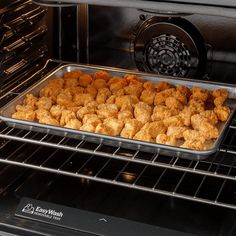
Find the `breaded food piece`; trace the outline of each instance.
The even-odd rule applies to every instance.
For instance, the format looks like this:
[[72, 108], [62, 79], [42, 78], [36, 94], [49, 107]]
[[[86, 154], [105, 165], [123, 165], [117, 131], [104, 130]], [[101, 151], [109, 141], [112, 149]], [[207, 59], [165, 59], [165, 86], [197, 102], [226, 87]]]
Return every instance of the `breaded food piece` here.
[[149, 81], [147, 81], [143, 83], [143, 88], [147, 90], [154, 90], [155, 89], [155, 85], [151, 82]]
[[201, 116], [205, 118], [210, 124], [215, 125], [216, 125], [218, 121], [218, 117], [217, 116], [213, 110], [206, 110], [202, 112], [201, 111], [200, 116]]
[[77, 78], [77, 79], [83, 74], [81, 70], [75, 70], [68, 72], [64, 72], [64, 77], [66, 78], [70, 77], [71, 78]]
[[106, 124], [101, 123], [97, 125], [95, 129], [95, 133], [97, 133], [101, 134], [114, 136], [113, 133], [113, 129], [111, 127], [104, 125]]
[[128, 108], [133, 107], [131, 106], [135, 104], [137, 104], [139, 102], [139, 98], [138, 100], [137, 96], [131, 95], [122, 95], [124, 96], [120, 96], [115, 99], [115, 103], [120, 110], [123, 106], [123, 110], [122, 108], [123, 111], [125, 106], [127, 108], [130, 110], [133, 110]]
[[128, 95], [134, 95], [138, 97], [139, 98], [143, 90], [143, 83], [136, 80], [132, 80], [130, 81], [128, 86], [124, 87], [125, 94]]
[[38, 109], [43, 109], [50, 110], [50, 109], [52, 105], [52, 99], [48, 97], [42, 97], [40, 98], [39, 98], [37, 102], [35, 104]]
[[188, 99], [189, 98], [191, 94], [191, 90], [187, 87], [183, 85], [176, 85], [176, 91], [177, 91], [183, 95]]
[[61, 115], [63, 110], [65, 110], [65, 106], [57, 105], [53, 105], [50, 110], [51, 115], [55, 118], [55, 119], [60, 120]]
[[229, 93], [228, 92], [226, 89], [217, 89], [213, 91], [212, 90], [212, 95], [214, 98], [221, 97], [228, 98]]
[[206, 102], [209, 96], [209, 94], [208, 90], [198, 87], [192, 87], [191, 91], [192, 93], [191, 97], [190, 98], [190, 99], [204, 101], [202, 102]]
[[95, 99], [97, 95], [97, 91], [98, 92], [96, 88], [92, 85], [89, 85], [85, 88], [84, 93], [88, 93], [89, 94]]
[[42, 116], [40, 120], [39, 118], [39, 123], [46, 124], [50, 125], [59, 126], [59, 122], [54, 118], [50, 116]]
[[203, 143], [204, 143], [206, 139], [205, 138], [202, 133], [202, 132], [196, 130], [188, 129], [186, 130], [182, 133], [183, 135], [183, 137], [185, 141], [190, 140], [195, 141], [199, 141]]
[[75, 112], [75, 115], [81, 107], [82, 106], [76, 106], [76, 105], [72, 103], [72, 104], [66, 107], [66, 109], [71, 111]]
[[95, 127], [94, 125], [89, 123], [86, 123], [84, 124], [80, 127], [80, 130], [90, 132], [95, 132], [96, 125]]
[[62, 89], [64, 85], [64, 78], [58, 77], [56, 77], [56, 78], [49, 81], [47, 86], [57, 87]]
[[152, 136], [150, 135], [144, 130], [139, 130], [141, 131], [137, 132], [133, 138], [133, 139], [149, 142], [154, 142], [154, 138], [150, 137]]
[[177, 127], [181, 126], [180, 127], [184, 126], [184, 119], [179, 115], [175, 115], [177, 116], [173, 116], [163, 119], [163, 122], [166, 127], [173, 126], [179, 126]]
[[128, 83], [133, 82], [142, 82], [142, 79], [138, 78], [137, 75], [131, 74], [126, 74], [125, 73], [124, 78]]
[[184, 148], [198, 150], [206, 150], [206, 145], [204, 144], [205, 143], [199, 140], [187, 140], [179, 147]]
[[202, 112], [205, 110], [205, 103], [201, 100], [197, 100], [191, 99], [188, 104], [188, 106], [191, 112], [194, 114]]
[[91, 85], [97, 89], [97, 90], [102, 88], [106, 88], [107, 86], [106, 81], [103, 79], [97, 79], [93, 81]]
[[168, 107], [161, 105], [159, 105], [154, 107], [153, 112], [151, 118], [152, 121], [160, 121], [172, 116], [177, 115], [179, 113], [178, 110], [174, 109], [169, 109]]
[[122, 110], [124, 111], [120, 111], [118, 114], [118, 120], [120, 120], [124, 122], [125, 122], [129, 119], [133, 119], [134, 117], [133, 116], [133, 112], [132, 112], [129, 110]]
[[79, 86], [74, 86], [76, 87], [69, 87], [64, 89], [65, 93], [66, 92], [68, 91], [73, 97], [75, 94], [81, 93], [84, 93], [84, 88]]
[[217, 108], [217, 106], [222, 106], [226, 100], [228, 98], [221, 96], [217, 97], [214, 99], [214, 104]]
[[164, 90], [160, 92], [156, 93], [154, 100], [154, 105], [165, 105], [165, 102], [167, 98], [172, 96], [174, 94], [175, 90], [174, 88], [170, 88], [165, 90]]
[[121, 89], [113, 91], [113, 95], [117, 96], [117, 97], [125, 95], [125, 91], [124, 88], [121, 88]]
[[33, 111], [34, 110], [36, 109], [36, 102], [38, 101], [37, 97], [36, 97], [32, 94], [26, 94], [26, 96], [23, 101], [23, 105], [26, 106], [30, 107]]
[[110, 86], [111, 84], [119, 82], [121, 80], [125, 80], [123, 78], [118, 76], [115, 76], [111, 78], [107, 81], [107, 85]]
[[138, 120], [142, 122], [144, 125], [147, 121], [148, 123], [151, 119], [152, 109], [152, 107], [147, 104], [143, 102], [138, 102], [140, 103], [135, 104], [134, 109], [134, 117]]
[[161, 134], [157, 135], [156, 139], [156, 143], [168, 145], [172, 146], [176, 146], [177, 141], [175, 137], [173, 136], [169, 136], [165, 134]]
[[149, 122], [144, 125], [141, 129], [141, 130], [146, 132], [147, 134], [153, 138], [157, 138], [155, 137], [160, 134], [165, 134], [167, 130], [167, 128], [164, 124], [163, 121], [157, 121], [153, 122]]
[[176, 139], [180, 139], [184, 137], [183, 133], [188, 130], [188, 128], [184, 126], [169, 126], [166, 133], [168, 136], [172, 136], [176, 138]]
[[121, 137], [132, 139], [136, 133], [140, 130], [143, 124], [139, 121], [135, 119], [130, 119], [125, 122], [125, 125], [123, 129], [120, 134]]
[[203, 135], [206, 140], [214, 139], [218, 137], [219, 136], [219, 132], [217, 128], [211, 124], [203, 117], [199, 114], [198, 114], [191, 116], [191, 121], [192, 127], [196, 130], [200, 131]]
[[36, 110], [35, 111], [36, 119], [40, 120], [41, 119], [43, 118], [41, 117], [48, 116], [49, 116], [50, 118], [51, 114], [48, 110], [44, 109], [38, 109]]
[[78, 106], [84, 106], [88, 103], [92, 101], [94, 101], [94, 99], [92, 95], [88, 93], [83, 93], [79, 94], [76, 94], [73, 99], [74, 103]]
[[40, 97], [50, 97], [54, 103], [55, 102], [56, 102], [57, 97], [60, 93], [62, 89], [61, 87], [57, 86], [49, 86], [49, 85], [45, 87], [40, 91]]
[[112, 134], [113, 136], [117, 136], [121, 134], [120, 133], [122, 130], [124, 126], [124, 122], [120, 120], [119, 120], [116, 118], [108, 118], [103, 121], [103, 125], [104, 125], [112, 129]]
[[176, 98], [181, 104], [186, 105], [188, 103], [188, 99], [187, 95], [186, 95], [183, 93], [177, 90], [176, 90], [173, 95], [175, 99]]
[[26, 106], [28, 105], [24, 106], [26, 105], [16, 105], [16, 111], [24, 111], [22, 112], [29, 110], [33, 110], [31, 106]]
[[12, 114], [12, 118], [17, 119], [30, 121], [34, 121], [36, 116], [35, 112], [32, 110], [27, 110], [27, 109], [23, 111], [18, 111]]
[[183, 108], [183, 104], [178, 100], [174, 97], [167, 97], [165, 101], [165, 105], [169, 108], [171, 109], [175, 109], [182, 110]]
[[230, 108], [226, 106], [218, 106], [214, 108], [214, 111], [218, 119], [218, 120], [223, 122], [227, 121], [228, 118], [230, 114]]
[[107, 104], [115, 104], [116, 96], [117, 95], [111, 95], [106, 101]]
[[78, 82], [77, 78], [72, 78], [74, 77], [70, 78], [65, 78], [64, 81], [64, 88], [77, 87], [79, 83]]
[[89, 105], [82, 107], [78, 110], [76, 114], [78, 119], [82, 120], [84, 116], [84, 115], [89, 114], [95, 114], [96, 112], [96, 107], [92, 106], [87, 106]]
[[111, 95], [111, 93], [109, 89], [107, 88], [101, 88], [103, 89], [98, 89], [97, 98], [96, 96], [96, 101], [98, 104], [102, 104], [106, 102], [106, 101]]
[[161, 81], [157, 83], [156, 82], [155, 87], [157, 92], [159, 92], [172, 88], [172, 87], [173, 86], [168, 83], [164, 81]]
[[90, 84], [92, 83], [93, 79], [91, 75], [87, 74], [83, 74], [79, 77], [78, 84], [82, 87], [86, 87]]
[[116, 104], [100, 104], [99, 106], [98, 104], [97, 114], [100, 119], [111, 118], [111, 117], [116, 118], [117, 118], [118, 114], [118, 108]]
[[155, 96], [156, 96], [156, 92], [154, 90], [150, 89], [146, 89], [144, 90], [143, 90], [141, 95], [140, 98], [141, 101], [146, 103], [150, 105], [153, 105]]
[[75, 119], [77, 118], [75, 112], [68, 110], [63, 110], [61, 114], [60, 123], [61, 126], [63, 126], [67, 124], [71, 119]]
[[[121, 78], [122, 77], [113, 77], [113, 78], [109, 80], [108, 85], [110, 90], [113, 94], [117, 91], [123, 88], [128, 85], [127, 81], [126, 80]], [[116, 82], [111, 82], [114, 81]]]
[[95, 127], [100, 123], [102, 123], [102, 120], [98, 118], [99, 117], [95, 114], [86, 114], [85, 116], [84, 114], [83, 121], [83, 125], [86, 124], [91, 124]]
[[62, 90], [58, 95], [56, 101], [57, 104], [62, 106], [66, 106], [70, 104], [72, 101], [73, 97], [71, 93], [69, 92], [71, 91], [66, 90]]
[[79, 130], [82, 125], [82, 123], [77, 119], [72, 119], [68, 121], [64, 127], [74, 129]]
[[185, 106], [181, 112], [180, 111], [179, 115], [184, 121], [184, 125], [186, 126], [190, 126], [191, 124], [191, 117], [194, 113], [195, 114], [189, 107]]
[[111, 76], [109, 72], [101, 70], [94, 73], [94, 77], [95, 81], [97, 79], [104, 79], [102, 80], [108, 81]]

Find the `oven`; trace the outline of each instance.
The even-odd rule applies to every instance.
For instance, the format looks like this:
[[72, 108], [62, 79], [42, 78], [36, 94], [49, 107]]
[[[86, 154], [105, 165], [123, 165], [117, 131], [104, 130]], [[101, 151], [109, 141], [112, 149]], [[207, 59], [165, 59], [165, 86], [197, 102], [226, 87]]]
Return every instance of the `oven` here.
[[[233, 117], [216, 152], [203, 160], [182, 158], [178, 153], [171, 155], [163, 155], [159, 149], [155, 152], [145, 150], [110, 146], [103, 142], [95, 143], [82, 139], [66, 137], [8, 126], [0, 120], [0, 235], [236, 235], [236, 180], [236, 143], [235, 139], [236, 131], [235, 118]], [[1, 29], [0, 42], [0, 108], [11, 101], [54, 69], [69, 63], [88, 64], [126, 69], [156, 74], [167, 78], [186, 78], [191, 81], [218, 82], [235, 87], [236, 57], [236, 5], [234, 1], [171, 0], [167, 1], [108, 1], [44, 0], [1, 0], [0, 5], [0, 25]]]

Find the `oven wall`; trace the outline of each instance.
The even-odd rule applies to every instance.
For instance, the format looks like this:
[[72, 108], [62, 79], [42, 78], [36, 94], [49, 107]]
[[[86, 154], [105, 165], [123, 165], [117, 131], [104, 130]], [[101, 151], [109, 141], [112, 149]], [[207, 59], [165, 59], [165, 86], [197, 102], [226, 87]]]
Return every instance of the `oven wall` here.
[[[101, 64], [111, 66], [115, 66], [127, 68], [136, 68], [131, 47], [131, 40], [138, 24], [140, 23], [140, 19], [144, 17], [147, 19], [158, 14], [145, 12], [139, 9], [96, 6], [89, 6], [89, 62], [93, 64]], [[236, 19], [223, 17], [200, 15], [187, 15], [181, 17], [189, 21], [199, 30], [204, 39], [207, 50], [207, 58], [208, 60], [205, 78], [213, 80], [223, 80], [231, 83], [235, 83], [234, 79], [234, 75], [236, 71], [235, 62], [236, 64], [236, 31], [234, 30], [236, 25]], [[161, 17], [166, 17], [166, 15], [157, 15]]]

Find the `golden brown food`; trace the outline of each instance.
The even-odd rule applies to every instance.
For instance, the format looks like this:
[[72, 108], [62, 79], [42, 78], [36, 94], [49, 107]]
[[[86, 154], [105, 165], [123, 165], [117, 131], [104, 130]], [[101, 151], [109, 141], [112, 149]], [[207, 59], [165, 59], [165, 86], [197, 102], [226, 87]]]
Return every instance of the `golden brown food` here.
[[71, 119], [76, 119], [76, 115], [75, 112], [68, 110], [63, 110], [61, 114], [60, 123], [61, 126], [63, 126], [67, 124]]
[[98, 133], [151, 142], [155, 142], [163, 144], [199, 150], [204, 150], [219, 136], [218, 123], [226, 121], [230, 115], [230, 111], [229, 107], [225, 105], [228, 97], [228, 92], [224, 89], [219, 89], [211, 91], [198, 87], [189, 88], [183, 85], [172, 85], [164, 81], [154, 83], [144, 80], [133, 74], [129, 74], [122, 76], [112, 76], [108, 71], [98, 71], [92, 74], [86, 73], [76, 69], [75, 71], [65, 72], [63, 78], [59, 77], [50, 80], [46, 86], [39, 93], [39, 97], [28, 93], [21, 104], [16, 105], [16, 112], [12, 114], [13, 118], [33, 121], [45, 124], [61, 126], [72, 129]]
[[152, 109], [152, 107], [147, 104], [143, 102], [138, 102], [140, 103], [135, 104], [134, 109], [134, 117], [138, 120], [142, 122], [144, 125], [147, 121], [148, 123], [151, 119]]
[[79, 77], [78, 84], [82, 87], [86, 87], [90, 84], [91, 84], [93, 80], [91, 75], [87, 74], [83, 74]]
[[91, 94], [87, 93], [80, 93], [82, 94], [77, 94], [75, 95], [73, 100], [76, 105], [79, 106], [83, 106], [90, 102], [94, 100], [93, 96]]
[[82, 125], [82, 123], [77, 119], [70, 119], [66, 124], [64, 127], [68, 128], [75, 129], [79, 130]]
[[119, 111], [117, 106], [115, 105], [117, 104], [101, 104], [99, 105], [98, 106], [97, 113], [98, 117], [102, 119], [111, 118], [116, 118], [118, 115], [118, 111]]
[[218, 120], [222, 121], [223, 122], [227, 121], [228, 118], [230, 114], [230, 110], [229, 107], [225, 106], [217, 106], [219, 107], [215, 107], [214, 110], [214, 111], [217, 116]]
[[107, 88], [101, 88], [103, 89], [98, 89], [97, 98], [96, 96], [96, 101], [98, 104], [102, 104], [106, 102], [106, 101], [111, 95], [111, 91]]
[[121, 132], [120, 136], [126, 138], [132, 139], [136, 133], [140, 130], [143, 125], [142, 122], [139, 121], [135, 119], [130, 119], [125, 122], [125, 125], [122, 131]]

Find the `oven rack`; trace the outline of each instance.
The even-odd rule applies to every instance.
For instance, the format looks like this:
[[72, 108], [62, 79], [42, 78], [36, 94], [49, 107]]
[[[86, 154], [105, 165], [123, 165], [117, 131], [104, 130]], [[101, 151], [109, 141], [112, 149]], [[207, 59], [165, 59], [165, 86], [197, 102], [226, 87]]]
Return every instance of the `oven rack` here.
[[[0, 151], [0, 162], [6, 164], [15, 165], [39, 170], [59, 174], [81, 178], [87, 181], [91, 180], [130, 188], [194, 201], [219, 206], [236, 209], [236, 200], [235, 196], [236, 182], [236, 164], [235, 153], [236, 143], [234, 143], [234, 138], [236, 134], [236, 127], [232, 124], [229, 128], [223, 144], [221, 150], [214, 155], [203, 161], [198, 161], [183, 159], [176, 156], [164, 156], [159, 153], [150, 153], [125, 149], [118, 147], [110, 147], [101, 143], [99, 144], [90, 143], [84, 140], [79, 140], [31, 131], [22, 130], [6, 126], [2, 121], [0, 124], [0, 138], [2, 138], [2, 145]], [[112, 172], [109, 167], [112, 163], [122, 163], [121, 168]], [[11, 146], [17, 145], [10, 154], [5, 154], [5, 150]], [[81, 162], [83, 164], [75, 170], [74, 162]], [[22, 154], [25, 150], [32, 149], [32, 153], [28, 155]], [[37, 156], [39, 151], [43, 150], [44, 155]], [[65, 158], [61, 153], [71, 153]], [[32, 156], [36, 155], [38, 159], [32, 161]], [[85, 167], [95, 162], [96, 166]], [[113, 168], [117, 168], [115, 164], [112, 164]], [[49, 153], [45, 154], [46, 150], [50, 150]], [[164, 181], [165, 185], [159, 184]], [[65, 168], [65, 166], [70, 166], [70, 168]], [[152, 182], [153, 177], [156, 180]]]

